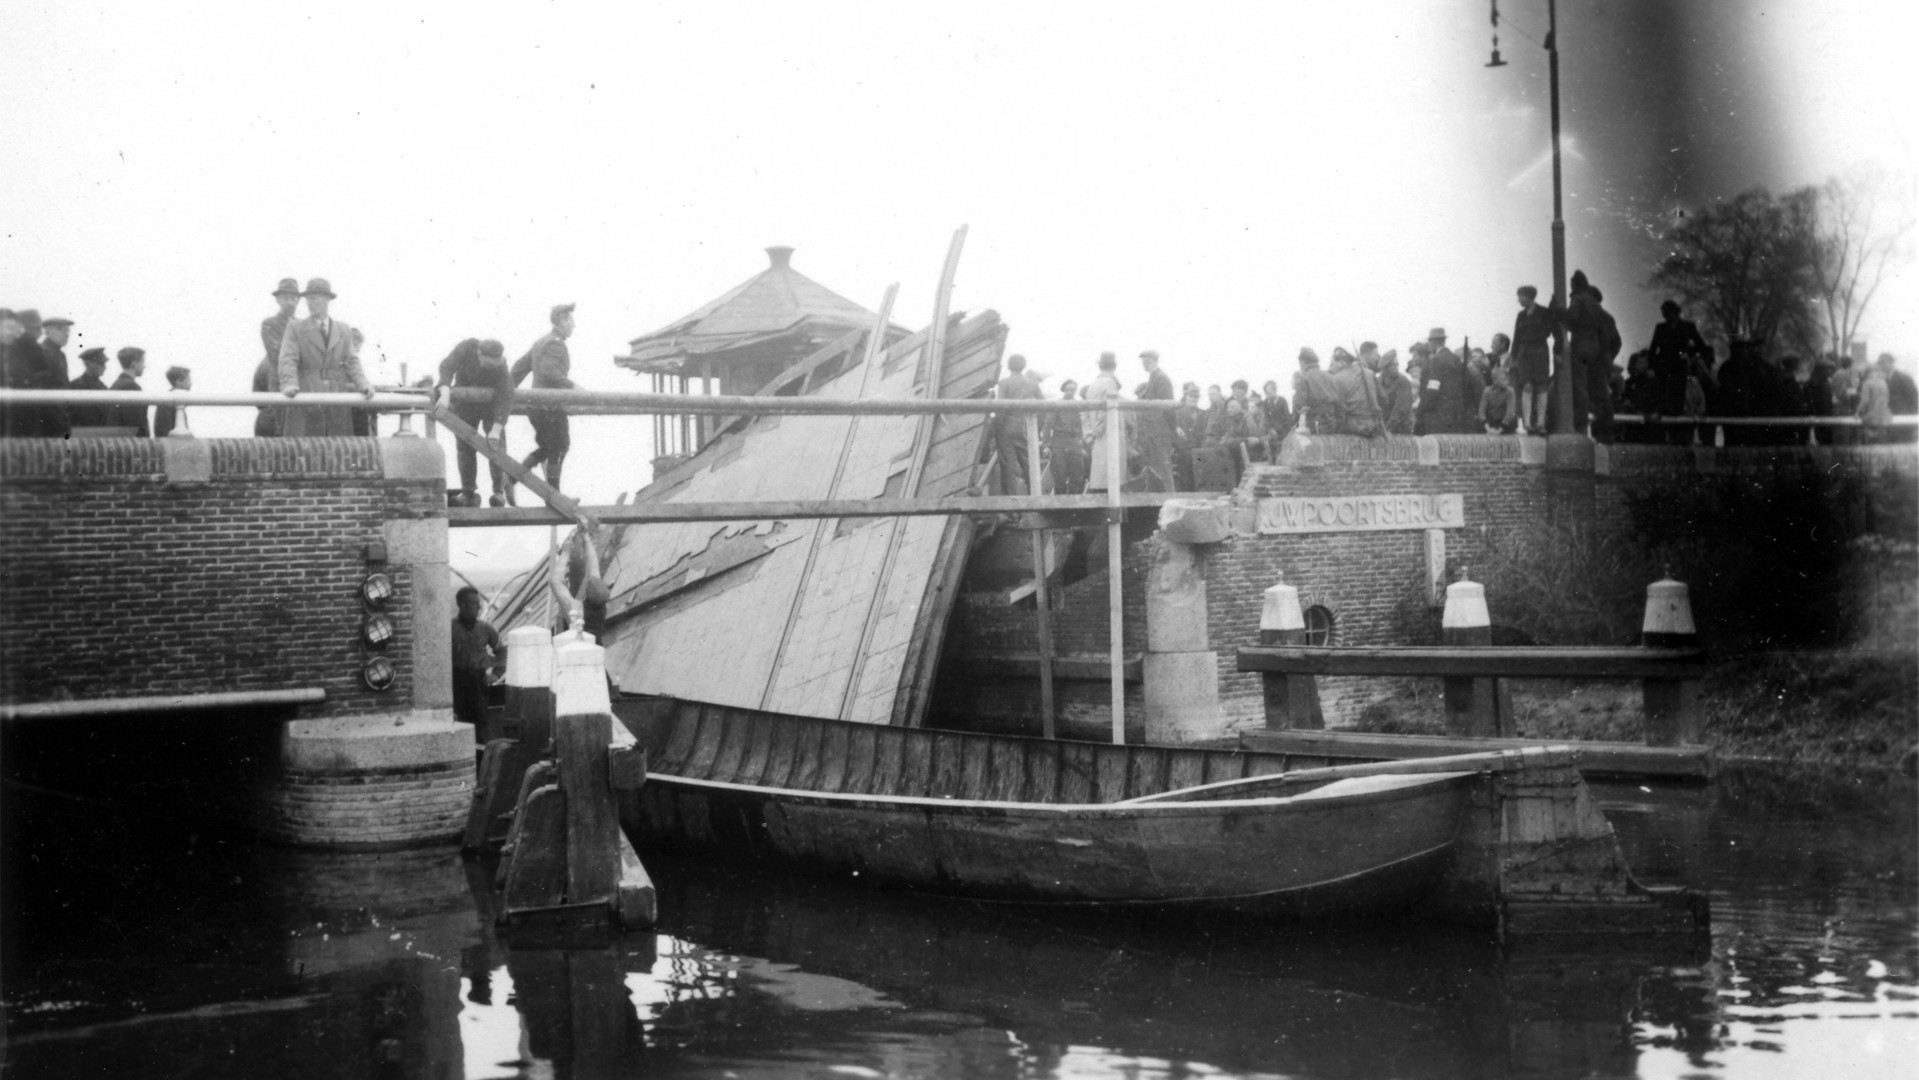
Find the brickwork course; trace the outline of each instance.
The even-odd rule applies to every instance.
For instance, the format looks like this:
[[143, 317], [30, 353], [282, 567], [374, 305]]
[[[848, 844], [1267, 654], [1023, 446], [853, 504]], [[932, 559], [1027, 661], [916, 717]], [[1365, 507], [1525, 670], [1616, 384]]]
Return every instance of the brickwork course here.
[[[411, 573], [405, 565], [368, 564], [367, 544], [381, 541], [385, 522], [444, 515], [443, 482], [429, 477], [390, 478], [378, 440], [345, 438], [288, 440], [212, 439], [7, 440], [0, 447], [0, 694], [15, 702], [322, 687], [329, 700], [307, 714], [375, 713], [405, 708], [413, 695]], [[386, 608], [398, 631], [385, 652], [399, 673], [391, 689], [375, 693], [362, 683], [360, 583], [373, 568], [390, 572], [397, 590]]]

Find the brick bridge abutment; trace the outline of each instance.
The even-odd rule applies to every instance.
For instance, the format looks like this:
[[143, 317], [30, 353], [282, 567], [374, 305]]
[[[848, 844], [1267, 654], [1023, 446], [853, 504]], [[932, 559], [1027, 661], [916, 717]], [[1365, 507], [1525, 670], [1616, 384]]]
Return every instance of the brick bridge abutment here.
[[[0, 440], [0, 703], [14, 707], [66, 702], [80, 716], [91, 702], [141, 699], [164, 720], [169, 699], [189, 708], [207, 695], [319, 688], [325, 701], [240, 715], [275, 726], [275, 750], [244, 779], [239, 799], [253, 828], [274, 840], [314, 847], [395, 847], [445, 840], [460, 832], [475, 772], [472, 729], [452, 719], [448, 628], [454, 609], [447, 562], [444, 455], [437, 443], [421, 438], [245, 439]], [[377, 574], [392, 584], [391, 596], [369, 603], [362, 588]]]

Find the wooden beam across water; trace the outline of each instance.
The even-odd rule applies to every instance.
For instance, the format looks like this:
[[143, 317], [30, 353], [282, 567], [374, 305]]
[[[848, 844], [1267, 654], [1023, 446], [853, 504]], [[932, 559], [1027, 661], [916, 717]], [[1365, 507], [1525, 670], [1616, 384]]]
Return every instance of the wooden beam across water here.
[[[961, 514], [1044, 514], [1058, 523], [1044, 527], [1061, 527], [1063, 515], [1079, 516], [1087, 523], [1100, 523], [1111, 510], [1157, 508], [1172, 500], [1195, 498], [1194, 493], [1134, 493], [1122, 493], [1113, 501], [1103, 495], [973, 496], [950, 498], [912, 498], [711, 502], [668, 502], [578, 507], [578, 513], [606, 525], [715, 521], [934, 516]], [[567, 518], [547, 507], [449, 508], [447, 521], [451, 527], [505, 526], [566, 524]]]

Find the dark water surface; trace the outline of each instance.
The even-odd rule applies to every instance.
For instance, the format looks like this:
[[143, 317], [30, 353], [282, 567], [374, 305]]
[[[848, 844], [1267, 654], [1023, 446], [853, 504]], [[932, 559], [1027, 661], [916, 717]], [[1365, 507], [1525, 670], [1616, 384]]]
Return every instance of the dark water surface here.
[[0, 972], [6, 1077], [961, 1077], [1201, 1077], [1913, 1076], [1919, 1065], [1919, 817], [1910, 781], [1803, 780], [1743, 771], [1704, 789], [1597, 788], [1641, 879], [1709, 889], [1716, 922], [1710, 946], [1611, 952], [1497, 947], [1482, 935], [1426, 927], [1125, 923], [907, 896], [679, 863], [651, 864], [664, 908], [660, 930], [581, 950], [499, 939], [484, 911], [486, 874], [447, 849], [351, 856], [270, 849], [224, 837], [147, 798], [138, 809], [13, 781], [6, 790]]

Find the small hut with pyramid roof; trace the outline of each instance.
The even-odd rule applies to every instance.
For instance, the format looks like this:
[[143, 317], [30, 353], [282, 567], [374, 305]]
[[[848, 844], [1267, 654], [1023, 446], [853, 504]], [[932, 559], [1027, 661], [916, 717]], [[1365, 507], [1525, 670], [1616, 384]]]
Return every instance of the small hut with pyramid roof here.
[[[655, 331], [631, 340], [628, 355], [615, 358], [618, 365], [650, 377], [651, 391], [660, 393], [754, 395], [794, 364], [850, 332], [869, 329], [878, 316], [791, 268], [792, 247], [768, 246], [769, 267], [709, 303]], [[655, 458], [670, 458], [692, 453], [713, 437], [729, 418], [709, 416], [661, 416], [655, 418]], [[907, 336], [905, 329], [888, 325], [887, 345]]]

